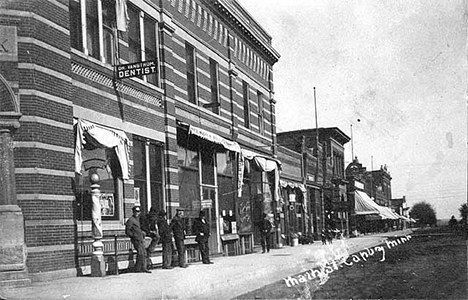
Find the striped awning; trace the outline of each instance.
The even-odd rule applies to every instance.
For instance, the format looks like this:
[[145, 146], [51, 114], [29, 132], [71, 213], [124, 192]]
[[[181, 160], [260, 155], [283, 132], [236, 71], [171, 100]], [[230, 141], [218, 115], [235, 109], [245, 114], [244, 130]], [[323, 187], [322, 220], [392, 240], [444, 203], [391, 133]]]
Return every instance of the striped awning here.
[[217, 144], [222, 145], [225, 149], [236, 152], [241, 152], [240, 147], [238, 143], [234, 141], [231, 141], [220, 136], [216, 134], [189, 124], [189, 134], [195, 135], [201, 138]]
[[307, 191], [303, 183], [297, 183], [280, 179], [280, 186], [284, 188], [289, 187], [295, 189], [293, 188], [297, 188], [300, 189], [304, 194]]

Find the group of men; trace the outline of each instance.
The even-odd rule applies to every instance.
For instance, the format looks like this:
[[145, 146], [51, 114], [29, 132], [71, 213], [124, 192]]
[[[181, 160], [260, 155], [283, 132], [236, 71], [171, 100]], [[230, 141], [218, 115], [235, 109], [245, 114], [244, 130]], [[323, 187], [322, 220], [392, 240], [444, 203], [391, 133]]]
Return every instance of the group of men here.
[[[176, 214], [170, 222], [166, 218], [167, 214], [164, 210], [157, 212], [156, 208], [152, 207], [146, 216], [141, 216], [141, 206], [136, 206], [132, 208], [133, 213], [126, 223], [126, 233], [129, 237], [137, 253], [136, 263], [134, 268], [134, 272], [152, 273], [148, 270], [146, 261], [156, 247], [159, 242], [162, 246], [162, 269], [172, 269], [172, 253], [174, 248], [177, 249], [178, 261], [178, 266], [182, 268], [187, 268], [184, 242], [185, 238], [184, 209], [177, 209]], [[199, 217], [194, 222], [193, 229], [202, 257], [203, 264], [212, 264], [209, 258], [209, 252], [208, 241], [210, 234], [210, 227], [205, 217], [205, 211], [200, 211]], [[151, 241], [148, 247], [145, 249], [145, 236], [151, 237]]]

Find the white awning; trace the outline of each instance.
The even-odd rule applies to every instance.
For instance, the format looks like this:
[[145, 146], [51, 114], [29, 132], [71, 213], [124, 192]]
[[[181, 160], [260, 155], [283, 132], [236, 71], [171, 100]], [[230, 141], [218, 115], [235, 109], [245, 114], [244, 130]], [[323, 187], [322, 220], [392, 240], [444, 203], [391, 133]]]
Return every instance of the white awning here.
[[[279, 189], [280, 184], [279, 183], [279, 175], [281, 168], [281, 162], [278, 160], [264, 155], [258, 154], [252, 151], [245, 149], [241, 149], [239, 160], [240, 165], [239, 172], [239, 182], [242, 182], [243, 176], [243, 171], [244, 159], [253, 160], [260, 169], [265, 172], [269, 172], [274, 171], [274, 200], [278, 201], [280, 196]], [[238, 194], [240, 198], [242, 191], [242, 186], [238, 186]]]
[[280, 178], [280, 183], [281, 187], [286, 188], [284, 187], [296, 188], [300, 189], [303, 193], [306, 193], [307, 190], [306, 189], [304, 185], [305, 184], [300, 183], [296, 183], [288, 181], [281, 179]]
[[241, 151], [242, 157], [250, 160], [254, 160], [262, 169], [264, 171], [271, 171], [275, 169], [277, 166], [280, 170], [281, 168], [281, 162], [278, 160], [274, 158], [245, 149], [241, 149]]
[[366, 193], [358, 191], [355, 191], [355, 214], [360, 215], [364, 215], [379, 214], [379, 210], [376, 206], [375, 202], [372, 201], [372, 200]]
[[387, 207], [381, 206], [376, 203], [364, 192], [359, 191], [355, 191], [355, 213], [358, 215], [364, 215], [377, 214], [383, 219], [399, 219], [399, 217], [395, 214]]
[[125, 132], [118, 130], [109, 128], [87, 121], [78, 118], [77, 123], [77, 130], [75, 148], [75, 172], [81, 174], [82, 158], [82, 151], [86, 142], [85, 135], [92, 139], [92, 143], [99, 148], [114, 148], [120, 163], [122, 172], [122, 179], [129, 179], [128, 164], [129, 160], [128, 145], [128, 139]]
[[238, 143], [237, 142], [228, 140], [216, 134], [189, 124], [189, 134], [192, 134], [209, 141], [218, 144], [222, 145], [225, 149], [236, 152], [241, 152], [240, 147]]

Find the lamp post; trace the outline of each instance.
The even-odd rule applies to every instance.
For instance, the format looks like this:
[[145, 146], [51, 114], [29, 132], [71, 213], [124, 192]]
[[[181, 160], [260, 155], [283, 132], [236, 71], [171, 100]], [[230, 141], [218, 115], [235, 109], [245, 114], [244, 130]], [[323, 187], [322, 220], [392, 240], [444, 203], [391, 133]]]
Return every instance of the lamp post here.
[[103, 236], [102, 229], [101, 209], [100, 200], [100, 185], [98, 184], [100, 179], [98, 174], [96, 172], [90, 176], [92, 203], [92, 233], [94, 240], [93, 245], [93, 251], [91, 261], [91, 277], [102, 277], [106, 274], [104, 257], [103, 252], [103, 244], [101, 240]]

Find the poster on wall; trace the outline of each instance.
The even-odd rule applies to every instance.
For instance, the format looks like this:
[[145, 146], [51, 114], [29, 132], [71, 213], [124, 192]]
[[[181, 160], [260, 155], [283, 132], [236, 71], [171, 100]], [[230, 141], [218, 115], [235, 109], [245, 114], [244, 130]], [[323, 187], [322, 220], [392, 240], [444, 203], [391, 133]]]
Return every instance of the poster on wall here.
[[251, 208], [249, 199], [242, 198], [239, 203], [239, 233], [249, 233], [253, 231], [251, 220]]
[[138, 206], [140, 205], [140, 187], [134, 187], [134, 193], [135, 205]]
[[109, 193], [101, 193], [100, 195], [101, 215], [102, 216], [114, 216], [115, 212], [114, 197], [114, 195]]

